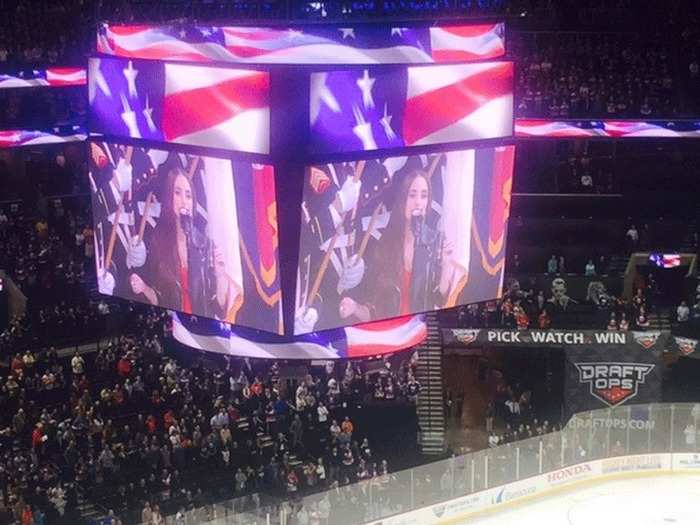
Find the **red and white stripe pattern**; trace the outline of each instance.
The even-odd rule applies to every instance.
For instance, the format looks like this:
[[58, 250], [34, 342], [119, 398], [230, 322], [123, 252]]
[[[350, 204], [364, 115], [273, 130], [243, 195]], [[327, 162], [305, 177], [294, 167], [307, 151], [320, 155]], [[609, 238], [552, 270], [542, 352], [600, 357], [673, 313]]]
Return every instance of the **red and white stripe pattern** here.
[[670, 268], [679, 267], [681, 264], [681, 254], [660, 254], [656, 253], [650, 255], [649, 260], [657, 266], [663, 268]]
[[10, 130], [8, 131], [0, 131], [0, 149], [6, 148], [36, 145], [61, 143], [68, 142], [84, 141], [87, 135], [83, 133], [76, 133], [72, 135], [59, 135], [40, 131], [20, 130]]
[[504, 25], [500, 23], [422, 28], [430, 40], [431, 53], [413, 41], [391, 39], [395, 36], [402, 38], [403, 28], [387, 28], [386, 46], [363, 46], [354, 34], [367, 29], [353, 28], [339, 28], [337, 37], [314, 35], [312, 30], [266, 28], [262, 27], [222, 27], [200, 28], [201, 38], [189, 39], [186, 31], [178, 31], [169, 26], [134, 25], [126, 26], [104, 25], [97, 38], [97, 50], [101, 53], [134, 58], [204, 62], [217, 61], [256, 63], [321, 64], [427, 63], [490, 59], [505, 55]]
[[[223, 354], [245, 357], [283, 359], [327, 359], [359, 358], [397, 352], [419, 345], [427, 338], [427, 327], [422, 315], [410, 316], [381, 321], [372, 322], [344, 328], [344, 337], [337, 338], [339, 334], [334, 330], [285, 339], [280, 337], [277, 343], [251, 337], [245, 337], [231, 330], [203, 330], [194, 325], [186, 326], [179, 314], [172, 312], [173, 336], [182, 344], [198, 349]], [[210, 328], [212, 323], [216, 325], [218, 321], [206, 320]]]
[[416, 315], [368, 323], [347, 327], [345, 329], [347, 340], [347, 357], [354, 358], [388, 353], [415, 346], [423, 342], [427, 336], [427, 326], [422, 316]]
[[269, 73], [259, 71], [206, 68], [177, 64], [165, 64], [165, 93], [162, 118], [164, 138], [169, 142], [245, 151], [265, 154], [269, 153]]
[[460, 65], [447, 65], [408, 68], [408, 81], [407, 96], [403, 122], [403, 136], [407, 146], [422, 145], [510, 136], [512, 132], [513, 112], [513, 62], [492, 62], [487, 63]]
[[515, 122], [515, 131], [516, 137], [587, 137], [606, 136], [603, 129], [582, 128], [565, 121], [554, 121], [538, 119], [517, 119]]
[[28, 78], [28, 79], [12, 75], [2, 74], [0, 77], [0, 89], [20, 88], [29, 87], [46, 86], [48, 82], [43, 78]]
[[0, 74], [0, 89], [9, 88], [37, 87], [44, 86], [58, 87], [69, 86], [78, 86], [85, 85], [87, 80], [86, 70], [82, 68], [50, 68], [46, 70], [38, 70], [33, 72], [33, 77], [26, 78], [22, 76], [17, 76], [5, 74]]
[[681, 256], [678, 254], [663, 254], [663, 268], [670, 268], [677, 267], [681, 265]]
[[606, 136], [620, 138], [626, 137], [651, 138], [700, 138], [700, 130], [687, 130], [681, 131], [665, 127], [652, 122], [640, 121], [604, 121]]
[[259, 63], [298, 64], [326, 64], [330, 63], [345, 64], [410, 63], [428, 63], [433, 62], [432, 56], [424, 50], [412, 45], [389, 45], [377, 48], [365, 48], [352, 45], [352, 39], [339, 41], [321, 37], [290, 29], [284, 30], [260, 28], [234, 27], [222, 27], [225, 38], [226, 48], [234, 61]]
[[539, 119], [516, 119], [515, 124], [516, 137], [553, 137], [557, 138], [570, 137], [646, 138], [700, 138], [700, 126], [697, 122], [679, 121], [617, 121], [613, 120], [593, 121], [563, 121]]
[[443, 175], [442, 223], [444, 228], [444, 237], [445, 245], [453, 245], [453, 251], [451, 261], [454, 271], [452, 279], [449, 283], [448, 298], [448, 304], [454, 307], [454, 301], [463, 288], [469, 271], [471, 255], [471, 243], [464, 241], [470, 238], [473, 218], [474, 204], [474, 191], [476, 171], [476, 152], [472, 149], [449, 152], [446, 156], [446, 168]]
[[168, 33], [165, 27], [145, 25], [131, 25], [127, 26], [105, 25], [105, 33], [97, 35], [97, 50], [101, 53], [125, 57], [158, 60], [175, 60], [201, 62], [222, 61], [231, 61], [230, 53], [222, 46], [215, 42], [208, 42], [192, 43], [186, 42]]
[[7, 148], [20, 145], [22, 144], [22, 131], [0, 131], [0, 148]]
[[431, 45], [431, 53], [435, 62], [449, 62], [482, 60], [495, 58], [505, 55], [504, 23], [496, 24], [470, 25], [435, 27], [430, 29]]
[[49, 86], [54, 86], [58, 87], [63, 86], [76, 86], [85, 85], [87, 82], [87, 78], [86, 69], [82, 68], [50, 68], [46, 70], [46, 79]]

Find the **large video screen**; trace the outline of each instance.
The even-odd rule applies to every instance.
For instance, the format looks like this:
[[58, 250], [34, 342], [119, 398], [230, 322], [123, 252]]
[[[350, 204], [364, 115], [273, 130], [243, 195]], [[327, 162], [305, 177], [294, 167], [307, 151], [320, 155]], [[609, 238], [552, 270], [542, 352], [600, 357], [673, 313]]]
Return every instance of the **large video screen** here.
[[506, 137], [513, 134], [513, 64], [509, 62], [358, 69], [348, 69], [312, 73], [310, 81], [310, 149], [316, 153], [347, 152], [445, 143]]
[[90, 177], [94, 222], [95, 259], [100, 292], [173, 310], [278, 333], [282, 331], [281, 302], [278, 257], [278, 236], [274, 174], [272, 166], [212, 157], [188, 155], [177, 151], [168, 151], [93, 141], [90, 147]]
[[46, 86], [54, 87], [75, 86], [81, 86], [86, 84], [86, 70], [82, 68], [59, 68], [37, 69], [29, 71], [23, 71], [17, 74], [0, 74], [0, 89]]
[[269, 88], [270, 78], [268, 72], [184, 64], [166, 63], [159, 61], [135, 61], [117, 58], [90, 58], [89, 63], [88, 91], [91, 114], [91, 131], [120, 137], [139, 138], [183, 144], [265, 154], [269, 153], [270, 115]]
[[85, 140], [87, 136], [84, 130], [78, 126], [74, 126], [73, 129], [63, 132], [52, 130], [51, 132], [47, 131], [27, 130], [14, 130], [0, 131], [0, 149], [6, 148], [70, 142], [81, 142]]
[[506, 146], [312, 166], [307, 169], [304, 184], [294, 332], [298, 334], [487, 300], [501, 296], [507, 224], [510, 205], [514, 152], [514, 146]]
[[474, 24], [459, 24], [401, 27], [389, 24], [370, 24], [333, 26], [328, 24], [311, 24], [305, 27], [211, 26], [181, 24], [156, 26], [152, 25], [121, 25], [103, 24], [98, 28], [97, 51], [103, 54], [157, 60], [275, 64], [368, 64], [387, 63], [392, 64], [472, 61], [493, 59], [505, 55], [505, 27], [503, 22]]
[[700, 138], [700, 122], [688, 120], [647, 120], [587, 120], [583, 121], [571, 120], [524, 119], [516, 119], [515, 126], [516, 137], [556, 138], [605, 137], [618, 139], [627, 138]]

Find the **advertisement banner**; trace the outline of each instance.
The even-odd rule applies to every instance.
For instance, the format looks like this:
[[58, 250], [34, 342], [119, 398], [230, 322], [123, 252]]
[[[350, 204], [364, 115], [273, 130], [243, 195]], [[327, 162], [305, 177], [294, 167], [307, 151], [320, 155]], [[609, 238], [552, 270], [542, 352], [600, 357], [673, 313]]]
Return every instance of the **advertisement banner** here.
[[581, 463], [523, 480], [510, 483], [487, 490], [430, 506], [417, 509], [372, 522], [371, 525], [417, 525], [425, 523], [449, 523], [459, 516], [463, 519], [511, 501], [547, 493], [554, 490], [588, 480], [604, 481], [606, 476], [627, 475], [634, 476], [635, 472], [646, 473], [656, 471], [660, 474], [671, 471], [700, 470], [700, 454], [675, 454], [661, 453], [617, 457]]
[[700, 471], [700, 453], [696, 453], [694, 454], [690, 453], [686, 454], [681, 453], [679, 454], [673, 454], [673, 464], [672, 466], [673, 470], [691, 470]]
[[567, 424], [567, 427], [573, 430], [589, 429], [636, 430], [654, 430], [656, 426], [656, 421], [641, 417], [635, 418], [611, 417], [571, 418]]
[[659, 337], [645, 338], [642, 343], [633, 339], [626, 345], [568, 345], [564, 347], [565, 355], [565, 410], [568, 415], [580, 412], [602, 408], [611, 408], [627, 403], [641, 404], [661, 401], [662, 367], [661, 351], [657, 348]]
[[490, 502], [492, 505], [496, 505], [504, 503], [527, 496], [533, 495], [537, 492], [542, 490], [541, 483], [541, 477], [534, 477], [523, 481], [509, 484], [497, 489], [493, 490]]
[[562, 348], [566, 346], [607, 345], [627, 346], [631, 348], [652, 349], [678, 355], [684, 357], [700, 358], [700, 352], [696, 352], [699, 340], [686, 337], [677, 336], [666, 330], [644, 331], [629, 331], [625, 332], [602, 330], [524, 330], [493, 328], [442, 328], [443, 346], [454, 348], [481, 348], [485, 346], [542, 347]]
[[602, 460], [601, 465], [601, 474], [605, 474], [654, 470], [667, 469], [671, 469], [671, 457], [667, 454], [654, 454], [650, 455], [645, 455], [627, 456]]
[[677, 351], [681, 356], [690, 356], [697, 357], [697, 355], [694, 355], [697, 347], [698, 340], [684, 337], [676, 337], [671, 338], [674, 340], [672, 341], [671, 348]]
[[578, 481], [600, 475], [600, 469], [598, 463], [581, 463], [583, 464], [574, 465], [546, 474], [546, 480], [548, 485], [552, 487], [567, 484], [573, 481]]
[[670, 334], [664, 331], [626, 332], [599, 330], [528, 330], [479, 328], [475, 329], [449, 328], [443, 330], [443, 342], [445, 346], [453, 346], [457, 347], [490, 345], [497, 346], [522, 346], [545, 347], [620, 345], [648, 349], [652, 347], [657, 348], [665, 348]]

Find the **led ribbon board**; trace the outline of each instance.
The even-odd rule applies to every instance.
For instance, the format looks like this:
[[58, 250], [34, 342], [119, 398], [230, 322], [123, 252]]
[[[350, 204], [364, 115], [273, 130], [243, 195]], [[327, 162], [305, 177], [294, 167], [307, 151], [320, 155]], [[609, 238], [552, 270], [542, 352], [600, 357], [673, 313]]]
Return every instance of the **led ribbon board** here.
[[494, 59], [505, 55], [505, 29], [503, 23], [485, 24], [448, 24], [431, 27], [393, 27], [388, 25], [336, 26], [323, 25], [294, 28], [178, 25], [134, 25], [130, 26], [103, 24], [98, 30], [97, 51], [103, 54], [134, 58], [204, 62], [222, 62], [268, 64], [404, 64], [458, 62]]
[[516, 119], [515, 124], [515, 131], [516, 137], [523, 138], [533, 137], [568, 138], [604, 137], [609, 138], [700, 138], [700, 121], [673, 121], [609, 120], [558, 120], [536, 119]]
[[30, 72], [24, 72], [16, 74], [0, 74], [0, 89], [46, 86], [53, 87], [76, 86], [81, 86], [86, 84], [86, 70], [83, 68], [51, 68], [47, 69], [33, 70]]

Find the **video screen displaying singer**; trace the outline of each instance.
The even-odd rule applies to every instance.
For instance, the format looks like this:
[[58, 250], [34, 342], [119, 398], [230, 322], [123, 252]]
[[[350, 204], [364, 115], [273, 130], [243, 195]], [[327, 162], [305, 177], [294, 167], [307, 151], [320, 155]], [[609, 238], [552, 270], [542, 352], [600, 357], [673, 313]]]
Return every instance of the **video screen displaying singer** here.
[[495, 298], [501, 294], [507, 221], [510, 204], [514, 147], [507, 146], [314, 166], [307, 169], [302, 207], [302, 224], [296, 297], [295, 330], [297, 334], [426, 311]]
[[272, 166], [258, 165], [205, 156], [188, 155], [175, 151], [167, 151], [96, 142], [90, 144], [90, 177], [95, 228], [95, 249], [99, 292], [169, 309], [279, 333], [281, 329], [280, 298], [276, 237], [277, 229], [275, 208], [274, 175]]

